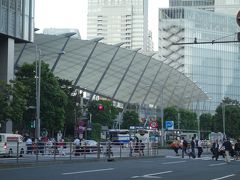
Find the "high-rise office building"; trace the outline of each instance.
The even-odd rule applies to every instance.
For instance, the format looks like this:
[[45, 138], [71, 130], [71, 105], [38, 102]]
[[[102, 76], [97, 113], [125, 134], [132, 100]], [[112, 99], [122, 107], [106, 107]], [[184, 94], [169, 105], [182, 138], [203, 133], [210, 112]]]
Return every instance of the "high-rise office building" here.
[[22, 43], [33, 42], [34, 28], [34, 14], [35, 0], [0, 0], [0, 57], [0, 80], [8, 82], [13, 79], [14, 73], [14, 43]]
[[[170, 0], [170, 8], [162, 9], [159, 10], [159, 52], [161, 55], [163, 61], [175, 67], [182, 65], [179, 70], [183, 72], [199, 85], [204, 91], [206, 91], [211, 99], [206, 102], [200, 102], [193, 105], [192, 108], [200, 110], [203, 112], [207, 111], [213, 113], [224, 97], [228, 97], [239, 100], [240, 76], [239, 70], [240, 66], [239, 56], [240, 58], [239, 43], [214, 43], [217, 41], [232, 41], [237, 40], [237, 32], [239, 31], [234, 14], [233, 6], [228, 4], [231, 1], [211, 0]], [[174, 43], [187, 42], [204, 42], [213, 42], [209, 44], [200, 44], [174, 45]], [[232, 9], [228, 14], [222, 11], [226, 3], [226, 8]], [[240, 7], [240, 2], [234, 1], [235, 6]]]
[[149, 50], [147, 46], [148, 42], [148, 0], [88, 0], [88, 11], [87, 34], [87, 38], [90, 39], [98, 37], [105, 37], [101, 42], [112, 44], [116, 44], [122, 42], [126, 43], [121, 46], [129, 49], [142, 48], [143, 52]]

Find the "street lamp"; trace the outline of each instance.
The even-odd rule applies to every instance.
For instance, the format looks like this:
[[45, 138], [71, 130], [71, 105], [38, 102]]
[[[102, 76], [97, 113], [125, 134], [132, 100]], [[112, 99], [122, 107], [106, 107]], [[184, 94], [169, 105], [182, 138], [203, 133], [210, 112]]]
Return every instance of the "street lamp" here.
[[36, 89], [36, 127], [35, 136], [38, 140], [40, 138], [41, 126], [40, 112], [40, 108], [41, 90], [41, 57], [42, 57], [53, 54], [65, 54], [64, 50], [58, 53], [44, 54], [42, 56], [41, 49], [38, 48], [37, 44], [35, 44], [35, 69]]

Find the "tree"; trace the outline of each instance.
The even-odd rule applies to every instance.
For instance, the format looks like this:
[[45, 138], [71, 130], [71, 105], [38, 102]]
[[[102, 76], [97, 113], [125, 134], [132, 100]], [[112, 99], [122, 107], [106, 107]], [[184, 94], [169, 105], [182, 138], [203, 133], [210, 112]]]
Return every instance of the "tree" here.
[[188, 110], [182, 109], [179, 110], [179, 111], [181, 118], [181, 120], [180, 129], [191, 130], [196, 130], [197, 128], [197, 114], [194, 112]]
[[213, 131], [213, 124], [214, 126], [213, 122], [214, 124], [213, 120], [213, 116], [209, 113], [205, 113], [201, 114], [199, 118], [200, 122], [200, 130], [203, 131]]
[[13, 122], [13, 127], [14, 131], [21, 129], [26, 129], [27, 127], [25, 122], [24, 121], [24, 113], [27, 109], [27, 101], [26, 92], [26, 88], [22, 82], [18, 81], [11, 81], [11, 92], [12, 100], [10, 101], [11, 109], [11, 119]]
[[[10, 104], [10, 89], [11, 89], [10, 85], [9, 85], [2, 81], [0, 81], [0, 120], [1, 126], [3, 126], [4, 126], [7, 120], [10, 116], [11, 109]], [[3, 128], [5, 127], [3, 127], [1, 127]]]
[[[92, 122], [94, 123], [98, 123], [105, 126], [112, 127], [113, 123], [113, 121], [116, 117], [118, 113], [119, 112], [117, 108], [113, 106], [112, 102], [107, 100], [100, 100], [98, 101], [92, 101], [88, 104], [90, 105], [86, 108], [88, 108], [88, 112], [92, 114]], [[98, 105], [100, 104], [103, 105], [104, 108], [101, 110], [98, 109]]]
[[240, 130], [240, 104], [237, 100], [233, 100], [227, 97], [225, 98], [224, 98], [220, 104], [216, 109], [216, 112], [214, 118], [214, 130], [218, 132], [223, 132], [223, 108], [225, 108], [225, 132], [228, 137], [237, 138], [239, 138]]
[[174, 107], [168, 107], [164, 109], [164, 118], [165, 120], [169, 120], [174, 121], [175, 128], [177, 127], [175, 126], [179, 123], [177, 122], [178, 120], [178, 110]]
[[76, 113], [76, 108], [78, 108], [76, 99], [74, 98], [77, 96], [73, 96], [73, 94], [76, 90], [76, 88], [72, 85], [72, 81], [67, 80], [58, 78], [57, 79], [61, 88], [65, 93], [67, 97], [67, 102], [65, 108], [64, 106], [65, 112], [64, 129], [63, 131], [65, 136], [65, 134], [69, 134], [73, 135], [74, 131], [75, 121], [77, 117], [75, 117]]
[[[42, 62], [41, 71], [41, 111], [40, 115], [41, 119], [41, 128], [45, 128], [53, 133], [63, 128], [64, 124], [65, 116], [65, 107], [67, 104], [67, 96], [61, 88], [56, 78], [50, 70], [46, 63]], [[16, 81], [20, 81], [24, 85], [26, 89], [25, 93], [27, 101], [27, 107], [31, 107], [35, 106], [36, 102], [36, 95], [35, 90], [36, 92], [35, 75], [35, 63], [31, 64], [25, 64], [20, 68], [16, 74]], [[32, 121], [33, 116], [31, 112], [25, 112], [25, 117], [28, 121]]]
[[138, 113], [137, 113], [134, 111], [126, 111], [123, 115], [123, 121], [121, 125], [121, 128], [125, 129], [129, 129], [130, 126], [135, 126], [139, 125], [140, 121], [139, 120]]

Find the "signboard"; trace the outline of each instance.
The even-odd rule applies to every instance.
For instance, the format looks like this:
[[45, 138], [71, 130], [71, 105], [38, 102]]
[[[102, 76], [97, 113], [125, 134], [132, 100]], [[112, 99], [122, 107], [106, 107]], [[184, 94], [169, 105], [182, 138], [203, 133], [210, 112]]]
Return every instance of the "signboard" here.
[[152, 120], [149, 125], [150, 125], [151, 128], [157, 128], [158, 126], [158, 124], [156, 120]]
[[166, 121], [165, 124], [166, 129], [171, 130], [175, 129], [174, 128], [174, 121]]

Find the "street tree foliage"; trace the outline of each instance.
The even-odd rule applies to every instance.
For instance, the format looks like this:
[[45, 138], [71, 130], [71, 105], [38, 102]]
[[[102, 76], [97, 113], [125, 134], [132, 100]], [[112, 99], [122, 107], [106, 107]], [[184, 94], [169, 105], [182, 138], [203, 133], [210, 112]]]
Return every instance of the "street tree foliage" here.
[[9, 118], [11, 114], [11, 108], [9, 104], [10, 100], [10, 92], [9, 94], [11, 87], [11, 86], [6, 84], [5, 82], [1, 81], [0, 82], [0, 122], [2, 126], [4, 125], [8, 117]]
[[26, 109], [26, 98], [24, 95], [25, 89], [22, 83], [20, 82], [12, 81], [7, 84], [6, 82], [0, 81], [0, 122], [4, 129], [5, 128], [4, 126], [7, 120], [10, 119], [13, 121], [14, 129], [15, 131], [16, 127], [22, 126], [21, 127], [22, 129], [24, 126], [23, 118], [23, 114]]
[[200, 131], [203, 132], [210, 132], [214, 131], [214, 120], [213, 116], [209, 113], [204, 113], [202, 114], [201, 114], [199, 118], [200, 120]]
[[189, 130], [196, 130], [197, 128], [197, 114], [189, 110], [183, 109], [178, 109], [175, 107], [168, 107], [164, 109], [164, 123], [166, 120], [170, 120], [174, 121], [174, 125], [176, 129], [177, 128], [178, 122], [178, 112], [179, 114], [179, 121], [180, 129]]
[[239, 138], [240, 134], [240, 104], [237, 100], [233, 100], [227, 97], [228, 98], [224, 98], [220, 104], [216, 109], [216, 112], [214, 118], [214, 131], [217, 132], [223, 132], [223, 108], [225, 108], [225, 132], [228, 137], [235, 138]]
[[[114, 119], [116, 119], [117, 115], [119, 111], [116, 107], [114, 107], [111, 101], [105, 100], [100, 100], [98, 101], [94, 100], [90, 102], [89, 101], [89, 106], [85, 108], [87, 108], [89, 113], [91, 113], [92, 117], [92, 122], [100, 124], [104, 126], [108, 126], [110, 128], [112, 127]], [[101, 105], [99, 104], [103, 105], [103, 109], [101, 110], [98, 109], [98, 105]]]
[[180, 115], [180, 129], [193, 130], [197, 130], [197, 115], [196, 113], [189, 110], [184, 109], [180, 109], [179, 111]]
[[[64, 106], [65, 111], [64, 128], [63, 130], [64, 134], [73, 134], [74, 130], [75, 122], [77, 117], [76, 116], [77, 108], [79, 108], [80, 107], [76, 104], [81, 102], [77, 102], [76, 97], [76, 92], [75, 94], [76, 88], [73, 86], [72, 81], [70, 81], [65, 79], [57, 78], [58, 81], [61, 88], [65, 93], [67, 97], [66, 104], [66, 106]], [[78, 111], [79, 113], [80, 111], [80, 110]]]
[[[57, 131], [63, 128], [65, 123], [65, 107], [67, 104], [67, 97], [65, 93], [61, 88], [56, 78], [50, 70], [46, 63], [42, 62], [41, 69], [41, 97], [40, 101], [41, 107], [40, 112], [41, 124], [41, 128], [44, 129], [44, 128], [48, 130], [52, 133]], [[27, 101], [27, 107], [35, 107], [36, 103], [36, 98], [35, 63], [31, 64], [25, 64], [20, 68], [16, 74], [16, 81], [20, 81], [24, 85], [26, 90], [25, 94]], [[36, 108], [33, 111], [31, 108], [25, 112], [25, 116], [28, 125], [31, 121], [35, 120]]]
[[164, 109], [164, 119], [165, 121], [168, 120], [174, 121], [175, 128], [176, 128], [178, 121], [177, 123], [178, 119], [178, 110], [174, 107], [168, 107]]
[[126, 111], [123, 115], [123, 121], [121, 125], [121, 128], [125, 129], [129, 129], [130, 126], [138, 126], [140, 123], [138, 113], [137, 113], [134, 111]]

